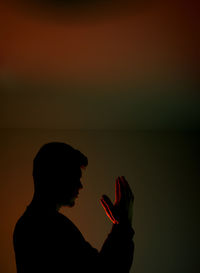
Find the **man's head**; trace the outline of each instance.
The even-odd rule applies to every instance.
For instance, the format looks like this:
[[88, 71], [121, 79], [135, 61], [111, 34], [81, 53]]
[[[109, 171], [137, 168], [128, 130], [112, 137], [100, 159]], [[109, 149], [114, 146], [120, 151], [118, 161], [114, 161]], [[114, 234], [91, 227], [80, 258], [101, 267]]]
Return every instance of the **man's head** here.
[[82, 186], [80, 179], [82, 174], [81, 168], [86, 167], [88, 163], [87, 157], [83, 155], [80, 151], [75, 149], [69, 145], [65, 143], [61, 142], [51, 142], [42, 146], [36, 155], [33, 162], [33, 175], [35, 190], [35, 194], [47, 200], [53, 201], [55, 204], [62, 205], [73, 206], [78, 193]]

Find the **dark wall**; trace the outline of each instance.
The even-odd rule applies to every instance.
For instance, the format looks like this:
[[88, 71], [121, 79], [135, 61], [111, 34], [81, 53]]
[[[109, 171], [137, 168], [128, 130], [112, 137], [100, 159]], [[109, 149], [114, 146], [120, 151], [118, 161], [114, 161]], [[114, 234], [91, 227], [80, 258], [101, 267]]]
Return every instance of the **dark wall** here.
[[61, 209], [62, 213], [69, 216], [75, 223], [89, 242], [96, 248], [100, 248], [111, 227], [111, 223], [105, 214], [99, 200], [102, 194], [107, 193], [114, 201], [114, 185], [116, 177], [123, 175], [127, 178], [135, 195], [134, 214], [135, 242], [135, 255], [131, 273], [153, 273], [157, 272], [168, 273], [186, 273], [197, 272], [198, 257], [199, 215], [199, 157], [198, 153], [200, 135], [196, 133], [139, 133], [128, 131], [77, 131], [49, 130], [1, 129], [0, 186], [1, 217], [0, 234], [0, 272], [9, 273], [15, 272], [14, 252], [12, 246], [12, 234], [15, 223], [31, 200], [33, 192], [32, 169], [32, 160], [40, 146], [46, 142], [54, 140], [66, 142], [79, 149], [88, 156], [89, 164], [83, 176], [83, 188], [75, 207], [71, 209], [65, 208]]

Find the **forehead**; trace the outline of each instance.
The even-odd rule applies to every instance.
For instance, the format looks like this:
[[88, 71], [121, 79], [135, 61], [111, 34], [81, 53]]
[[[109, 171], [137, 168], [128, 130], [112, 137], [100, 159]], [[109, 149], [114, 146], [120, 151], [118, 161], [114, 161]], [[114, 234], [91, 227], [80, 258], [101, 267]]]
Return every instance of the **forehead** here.
[[78, 166], [74, 166], [69, 168], [69, 173], [74, 176], [81, 177], [82, 177], [82, 168]]

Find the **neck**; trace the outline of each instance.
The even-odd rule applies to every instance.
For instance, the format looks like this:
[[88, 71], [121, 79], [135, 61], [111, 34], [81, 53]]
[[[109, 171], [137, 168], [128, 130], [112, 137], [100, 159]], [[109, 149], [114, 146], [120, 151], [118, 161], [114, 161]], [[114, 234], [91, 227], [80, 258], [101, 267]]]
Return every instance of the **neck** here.
[[33, 198], [31, 202], [32, 205], [36, 205], [40, 207], [46, 207], [46, 208], [54, 210], [59, 211], [59, 210], [61, 206], [55, 202], [55, 201], [51, 199], [46, 196], [45, 197], [39, 194], [34, 193]]

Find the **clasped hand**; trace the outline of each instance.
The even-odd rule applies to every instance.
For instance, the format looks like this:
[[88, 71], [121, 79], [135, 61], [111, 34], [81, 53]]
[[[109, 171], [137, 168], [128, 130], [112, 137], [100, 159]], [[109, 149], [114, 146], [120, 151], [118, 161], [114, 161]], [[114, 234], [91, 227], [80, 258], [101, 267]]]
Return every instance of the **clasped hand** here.
[[118, 224], [124, 221], [128, 222], [132, 225], [133, 206], [134, 197], [130, 187], [124, 176], [123, 176], [116, 178], [115, 185], [115, 200], [114, 205], [111, 201], [110, 198], [106, 195], [102, 195], [100, 201], [107, 215], [114, 224]]

